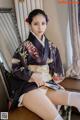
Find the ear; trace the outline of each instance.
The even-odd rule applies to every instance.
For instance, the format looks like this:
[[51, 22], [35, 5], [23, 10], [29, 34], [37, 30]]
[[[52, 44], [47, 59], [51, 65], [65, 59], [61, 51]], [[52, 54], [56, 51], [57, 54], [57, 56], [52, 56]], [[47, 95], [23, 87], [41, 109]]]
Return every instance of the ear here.
[[29, 22], [28, 16], [25, 20], [27, 22]]
[[25, 19], [25, 22], [26, 26], [30, 28], [30, 26], [29, 21], [28, 23]]

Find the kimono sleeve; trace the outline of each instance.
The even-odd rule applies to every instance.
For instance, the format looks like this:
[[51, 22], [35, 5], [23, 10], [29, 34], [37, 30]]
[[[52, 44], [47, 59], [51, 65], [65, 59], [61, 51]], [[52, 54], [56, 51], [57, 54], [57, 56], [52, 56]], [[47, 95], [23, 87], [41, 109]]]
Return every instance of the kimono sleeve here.
[[[55, 57], [54, 67], [54, 71], [60, 75], [63, 75], [63, 68], [61, 59], [60, 54], [58, 48], [56, 48]], [[54, 60], [54, 57], [53, 58]]]
[[50, 71], [52, 74], [53, 77], [54, 73], [58, 73], [56, 74], [63, 76], [63, 67], [62, 62], [58, 48], [56, 47], [52, 44], [50, 50], [51, 57], [53, 61], [50, 65], [49, 63]]
[[12, 59], [12, 71], [14, 76], [22, 80], [29, 81], [30, 78], [33, 72], [28, 69], [27, 60], [27, 54], [22, 48], [20, 51], [16, 51], [14, 54], [13, 58]]

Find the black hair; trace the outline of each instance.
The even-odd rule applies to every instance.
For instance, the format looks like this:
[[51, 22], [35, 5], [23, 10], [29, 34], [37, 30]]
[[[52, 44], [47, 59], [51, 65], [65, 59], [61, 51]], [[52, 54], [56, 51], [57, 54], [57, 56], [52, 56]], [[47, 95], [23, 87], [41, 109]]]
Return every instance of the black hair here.
[[40, 9], [34, 9], [34, 10], [29, 13], [31, 14], [29, 14], [27, 19], [26, 20], [30, 25], [32, 21], [34, 16], [41, 14], [42, 15], [45, 17], [47, 24], [48, 22], [48, 17], [44, 11]]

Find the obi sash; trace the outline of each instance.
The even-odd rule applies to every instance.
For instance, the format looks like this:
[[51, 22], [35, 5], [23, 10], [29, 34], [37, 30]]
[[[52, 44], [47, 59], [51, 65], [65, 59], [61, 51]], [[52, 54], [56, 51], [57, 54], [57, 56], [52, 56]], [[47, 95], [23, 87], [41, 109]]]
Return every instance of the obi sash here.
[[30, 65], [28, 66], [29, 70], [30, 70], [35, 73], [38, 73], [39, 78], [41, 78], [41, 80], [44, 80], [42, 81], [47, 82], [52, 79], [52, 78], [49, 72], [49, 66], [47, 65]]

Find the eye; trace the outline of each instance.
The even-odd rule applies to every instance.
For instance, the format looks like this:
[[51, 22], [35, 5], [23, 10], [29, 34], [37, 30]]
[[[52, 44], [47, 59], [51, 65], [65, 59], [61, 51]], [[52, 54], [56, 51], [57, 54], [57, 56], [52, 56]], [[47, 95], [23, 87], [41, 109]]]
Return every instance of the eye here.
[[45, 25], [47, 23], [43, 22], [42, 21], [42, 25]]
[[36, 23], [35, 21], [34, 25], [38, 25], [37, 21]]

